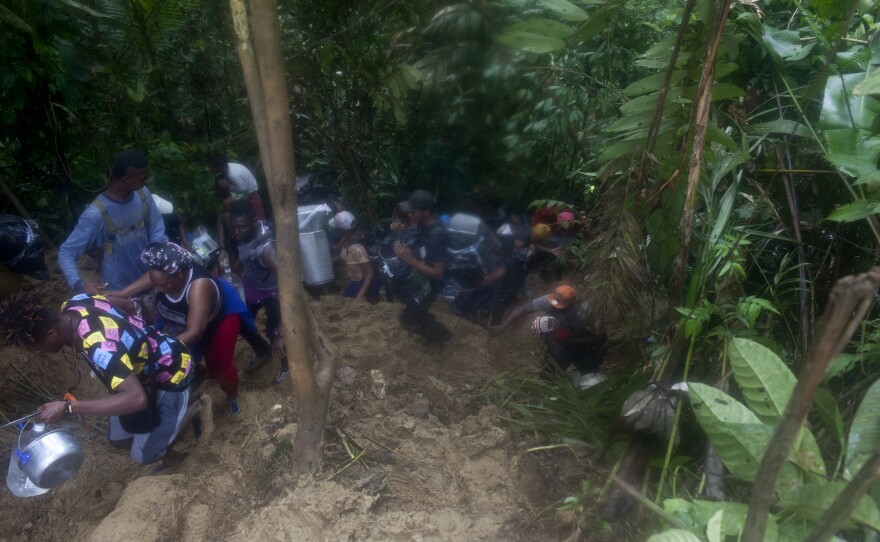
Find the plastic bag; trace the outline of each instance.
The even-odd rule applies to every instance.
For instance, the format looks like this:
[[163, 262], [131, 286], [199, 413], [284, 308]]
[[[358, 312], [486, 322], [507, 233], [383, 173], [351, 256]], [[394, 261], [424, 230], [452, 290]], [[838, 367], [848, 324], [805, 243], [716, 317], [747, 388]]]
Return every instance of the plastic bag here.
[[0, 218], [0, 263], [12, 271], [42, 280], [49, 280], [49, 273], [44, 261], [43, 249], [37, 223], [14, 215], [2, 214]]

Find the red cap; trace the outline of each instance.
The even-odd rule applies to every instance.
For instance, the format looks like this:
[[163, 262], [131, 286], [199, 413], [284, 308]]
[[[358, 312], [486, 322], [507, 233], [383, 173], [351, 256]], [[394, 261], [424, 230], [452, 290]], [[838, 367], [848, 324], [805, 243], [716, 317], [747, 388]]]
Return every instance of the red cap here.
[[557, 287], [554, 293], [548, 295], [547, 298], [549, 302], [553, 307], [561, 309], [569, 306], [576, 298], [576, 293], [573, 287], [566, 285], [562, 285]]

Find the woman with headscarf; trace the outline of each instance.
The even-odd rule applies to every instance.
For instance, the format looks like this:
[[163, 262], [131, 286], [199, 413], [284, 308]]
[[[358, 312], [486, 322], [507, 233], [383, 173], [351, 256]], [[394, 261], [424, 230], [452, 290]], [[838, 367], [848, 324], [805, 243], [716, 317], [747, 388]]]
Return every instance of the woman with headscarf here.
[[196, 360], [203, 356], [208, 374], [214, 378], [226, 394], [231, 414], [237, 418], [241, 411], [238, 402], [238, 375], [233, 363], [235, 345], [241, 325], [253, 325], [253, 319], [234, 287], [212, 275], [200, 266], [196, 266], [190, 253], [178, 245], [168, 242], [151, 243], [141, 254], [141, 260], [150, 269], [139, 280], [113, 295], [127, 297], [138, 294], [152, 287], [156, 288], [160, 328], [183, 328], [175, 336], [190, 348]]

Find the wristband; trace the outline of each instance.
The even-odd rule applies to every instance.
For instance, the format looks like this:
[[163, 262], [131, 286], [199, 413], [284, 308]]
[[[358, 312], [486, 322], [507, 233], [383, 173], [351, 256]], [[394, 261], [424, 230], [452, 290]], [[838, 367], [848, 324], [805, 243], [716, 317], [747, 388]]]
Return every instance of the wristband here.
[[72, 404], [71, 400], [66, 400], [64, 410], [66, 415], [73, 415], [72, 408]]

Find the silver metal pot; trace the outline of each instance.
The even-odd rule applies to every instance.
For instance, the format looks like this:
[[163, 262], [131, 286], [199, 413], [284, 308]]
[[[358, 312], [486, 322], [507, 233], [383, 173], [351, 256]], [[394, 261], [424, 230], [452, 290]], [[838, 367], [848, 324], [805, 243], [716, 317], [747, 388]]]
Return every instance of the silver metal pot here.
[[62, 429], [56, 429], [40, 433], [32, 433], [34, 439], [23, 448], [19, 444], [19, 465], [33, 483], [40, 488], [50, 489], [59, 486], [77, 474], [83, 463], [84, 458], [82, 450], [78, 442], [69, 431]]

